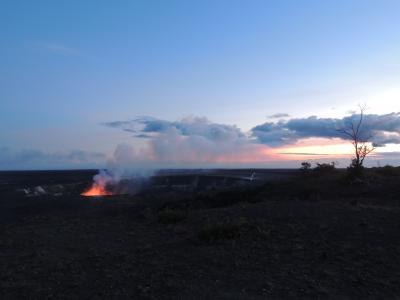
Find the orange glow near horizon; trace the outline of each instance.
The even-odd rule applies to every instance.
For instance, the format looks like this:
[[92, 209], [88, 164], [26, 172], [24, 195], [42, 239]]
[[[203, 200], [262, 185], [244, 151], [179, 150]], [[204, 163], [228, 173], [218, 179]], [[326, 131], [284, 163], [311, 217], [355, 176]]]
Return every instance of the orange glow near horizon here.
[[[160, 158], [152, 147], [135, 151], [131, 148], [124, 149], [124, 157], [129, 157], [122, 165], [130, 168], [130, 162], [135, 161], [140, 162], [139, 166], [145, 169], [175, 168], [180, 166], [184, 168], [191, 167], [197, 168], [228, 165], [226, 166], [262, 164], [285, 162], [305, 161], [312, 160], [314, 161], [323, 160], [335, 161], [337, 159], [351, 159], [354, 153], [354, 149], [351, 141], [338, 138], [307, 138], [301, 139], [292, 144], [276, 147], [272, 147], [264, 144], [250, 143], [239, 144], [235, 147], [226, 148], [227, 151], [222, 150], [213, 152], [209, 151], [203, 151], [189, 147], [183, 147], [187, 145], [185, 144], [181, 147], [176, 147], [176, 151], [169, 151]], [[113, 193], [106, 189], [106, 180], [99, 178], [93, 184], [91, 188], [81, 194], [84, 196], [93, 196], [112, 195]], [[379, 148], [368, 157], [378, 156], [383, 149]], [[116, 162], [116, 164], [121, 164], [121, 162]], [[224, 146], [222, 142], [220, 147]]]
[[[300, 140], [293, 144], [274, 148], [266, 145], [252, 145], [233, 153], [210, 157], [204, 160], [205, 162], [226, 163], [250, 163], [276, 161], [290, 161], [297, 160], [320, 159], [333, 159], [348, 158], [352, 155], [354, 150], [351, 142], [337, 138], [333, 139], [317, 138], [309, 138]], [[197, 161], [194, 157], [192, 161]]]
[[350, 142], [339, 139], [337, 139], [309, 138], [311, 139], [307, 139], [301, 140], [296, 143], [292, 145], [279, 148], [275, 149], [276, 153], [281, 155], [280, 158], [284, 160], [296, 160], [300, 159], [313, 158], [317, 157], [320, 158], [326, 158], [330, 157], [335, 158], [345, 158], [352, 154], [354, 150]]
[[80, 194], [83, 196], [91, 197], [96, 196], [103, 196], [112, 195], [112, 193], [106, 190], [105, 186], [98, 183], [93, 183], [93, 185], [86, 191]]

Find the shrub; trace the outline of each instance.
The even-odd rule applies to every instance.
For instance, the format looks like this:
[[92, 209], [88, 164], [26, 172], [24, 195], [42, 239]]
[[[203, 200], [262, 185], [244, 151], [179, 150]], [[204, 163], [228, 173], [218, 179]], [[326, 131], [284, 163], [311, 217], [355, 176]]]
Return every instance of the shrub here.
[[308, 174], [310, 172], [311, 168], [311, 163], [306, 161], [305, 161], [301, 163], [301, 165], [300, 169], [303, 174]]
[[164, 224], [175, 224], [183, 220], [187, 217], [187, 213], [185, 211], [177, 209], [172, 209], [166, 208], [158, 213], [158, 221]]
[[336, 169], [337, 162], [325, 163], [317, 163], [315, 167], [312, 170], [311, 165], [311, 163], [306, 161], [301, 163], [301, 167], [300, 168], [301, 172], [305, 175], [314, 175], [319, 176], [321, 175], [333, 173]]
[[203, 227], [199, 233], [199, 238], [203, 240], [210, 241], [218, 240], [223, 239], [231, 239], [239, 237], [242, 229], [249, 224], [245, 218], [240, 218], [236, 220], [228, 220], [214, 224], [208, 224]]
[[329, 163], [317, 163], [317, 165], [313, 170], [317, 172], [332, 172], [336, 167], [336, 162], [333, 162]]
[[355, 159], [353, 159], [350, 165], [347, 169], [348, 176], [350, 180], [361, 180], [364, 176], [364, 168], [361, 164], [360, 166]]

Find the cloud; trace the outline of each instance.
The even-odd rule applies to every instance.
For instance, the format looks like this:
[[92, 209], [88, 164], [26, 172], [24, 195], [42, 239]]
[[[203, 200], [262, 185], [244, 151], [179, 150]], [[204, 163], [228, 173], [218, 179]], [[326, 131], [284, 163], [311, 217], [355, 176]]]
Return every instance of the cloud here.
[[147, 117], [141, 117], [126, 121], [122, 121], [103, 123], [106, 126], [123, 130], [134, 130], [136, 133], [135, 137], [146, 138], [147, 142], [145, 146], [139, 149], [131, 146], [123, 145], [118, 146], [114, 155], [114, 164], [123, 165], [131, 164], [138, 167], [149, 166], [180, 167], [190, 167], [217, 164], [244, 163], [251, 161], [264, 161], [269, 158], [267, 146], [256, 143], [252, 140], [236, 126], [210, 122], [207, 118], [197, 117], [189, 117], [174, 122]]
[[131, 121], [115, 121], [111, 122], [106, 122], [102, 124], [109, 127], [118, 128], [124, 128], [125, 126], [129, 126], [130, 123], [131, 125]]
[[164, 134], [174, 132], [178, 135], [190, 137], [196, 136], [205, 138], [207, 140], [218, 142], [231, 141], [241, 139], [245, 139], [245, 135], [239, 128], [234, 125], [229, 125], [214, 123], [210, 122], [207, 118], [201, 117], [188, 117], [181, 120], [173, 122], [149, 117], [140, 117], [127, 121], [118, 121], [103, 123], [103, 125], [114, 128], [120, 128], [125, 131], [136, 132], [138, 137], [151, 137], [157, 134]]
[[80, 150], [76, 150], [65, 152], [58, 152], [50, 153], [32, 149], [27, 149], [17, 150], [4, 147], [0, 149], [0, 170], [16, 170], [20, 169], [24, 170], [31, 169], [48, 169], [55, 168], [53, 169], [66, 168], [96, 168], [105, 162], [106, 158], [105, 154], [94, 152], [87, 152]]
[[[340, 132], [339, 129], [344, 128], [349, 128], [350, 124], [357, 124], [359, 118], [359, 114], [352, 114], [341, 119], [333, 118], [320, 118], [316, 116], [311, 116], [307, 118], [298, 118], [290, 119], [285, 121], [281, 120], [277, 122], [268, 122], [254, 127], [251, 131], [252, 136], [256, 138], [261, 143], [273, 146], [277, 146], [294, 143], [301, 139], [317, 137], [324, 138], [334, 138], [349, 139], [349, 137]], [[373, 114], [364, 115], [361, 134], [362, 138], [371, 136], [370, 141], [377, 146], [382, 146], [389, 143], [400, 144], [400, 112], [381, 115]]]
[[307, 156], [325, 156], [334, 155], [336, 154], [322, 153], [318, 153], [302, 152], [282, 152], [278, 154], [286, 155], [290, 155]]
[[[269, 121], [254, 127], [248, 132], [244, 132], [236, 126], [212, 122], [203, 117], [189, 117], [175, 121], [171, 121], [142, 116], [128, 120], [107, 122], [102, 124], [107, 127], [129, 132], [133, 137], [131, 145], [125, 144], [119, 144], [109, 159], [102, 153], [81, 151], [82, 150], [55, 152], [48, 152], [27, 149], [21, 150], [15, 150], [8, 148], [0, 148], [0, 169], [49, 169], [72, 168], [92, 168], [103, 167], [108, 159], [109, 166], [133, 169], [152, 169], [173, 167], [182, 168], [200, 167], [202, 168], [220, 166], [229, 167], [236, 166], [255, 166], [262, 167], [278, 161], [284, 165], [284, 161], [300, 156], [331, 156], [330, 151], [325, 148], [320, 151], [315, 148], [304, 148], [304, 141], [313, 141], [311, 146], [341, 143], [349, 138], [337, 130], [358, 121], [359, 115], [353, 114], [342, 118], [321, 118], [314, 116], [303, 118], [279, 119], [274, 122]], [[400, 112], [381, 115], [373, 114], [364, 115], [363, 130], [366, 135], [372, 133], [372, 141], [374, 145], [381, 146], [387, 144], [400, 144]], [[283, 145], [291, 145], [286, 152]], [[390, 154], [382, 154], [383, 159]]]
[[143, 138], [144, 139], [149, 138], [153, 137], [152, 136], [148, 134], [141, 133], [139, 134], [134, 135], [134, 137], [139, 138]]
[[[292, 156], [334, 156], [338, 158], [338, 154], [330, 153], [325, 149], [320, 152], [313, 150], [296, 149], [296, 143], [312, 139], [316, 143], [326, 144], [328, 139], [337, 144], [349, 138], [337, 130], [358, 121], [359, 115], [355, 114], [340, 119], [312, 116], [305, 118], [280, 119], [275, 122], [267, 122], [254, 127], [250, 132], [244, 132], [236, 126], [211, 122], [207, 118], [199, 117], [189, 117], [176, 121], [171, 121], [147, 117], [139, 117], [126, 121], [118, 121], [102, 123], [106, 126], [134, 133], [133, 137], [144, 140], [134, 145], [118, 145], [110, 162], [112, 166], [120, 166], [134, 168], [188, 167], [210, 167], [218, 165], [233, 166], [253, 164], [257, 162], [266, 163], [279, 160], [288, 160]], [[364, 115], [363, 130], [367, 133], [373, 132], [372, 142], [376, 145], [384, 145], [388, 143], [400, 144], [400, 113], [393, 113], [384, 115]], [[288, 152], [283, 150], [282, 145], [293, 145], [292, 150]]]
[[268, 116], [269, 119], [273, 119], [286, 118], [290, 117], [290, 115], [286, 113], [278, 113]]

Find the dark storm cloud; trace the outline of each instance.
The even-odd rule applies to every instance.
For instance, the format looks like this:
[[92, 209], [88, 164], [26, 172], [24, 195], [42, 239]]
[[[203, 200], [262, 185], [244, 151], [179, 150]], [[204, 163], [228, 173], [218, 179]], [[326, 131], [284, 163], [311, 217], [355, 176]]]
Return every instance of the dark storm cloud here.
[[[300, 139], [316, 137], [323, 138], [336, 138], [349, 139], [349, 137], [340, 132], [339, 129], [348, 128], [352, 124], [356, 124], [359, 120], [359, 114], [353, 114], [342, 119], [332, 118], [320, 118], [316, 116], [311, 116], [307, 118], [296, 118], [285, 121], [281, 120], [277, 122], [268, 122], [254, 127], [251, 131], [253, 136], [261, 143], [276, 146], [294, 143]], [[363, 138], [371, 136], [370, 141], [377, 146], [382, 146], [389, 143], [400, 144], [400, 113], [392, 113], [382, 115], [372, 114], [364, 115], [361, 134]]]

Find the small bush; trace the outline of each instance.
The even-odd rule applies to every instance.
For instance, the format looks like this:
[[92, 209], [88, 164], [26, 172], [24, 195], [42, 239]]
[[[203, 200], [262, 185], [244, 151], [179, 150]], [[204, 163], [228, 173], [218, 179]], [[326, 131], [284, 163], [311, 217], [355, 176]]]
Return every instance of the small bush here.
[[214, 224], [208, 224], [203, 227], [199, 233], [199, 238], [203, 240], [209, 241], [213, 241], [223, 239], [233, 239], [239, 237], [241, 232], [244, 227], [248, 225], [248, 223], [245, 218], [240, 218], [237, 220], [229, 220], [222, 222]]
[[315, 173], [320, 174], [328, 174], [334, 172], [336, 168], [336, 163], [334, 162], [330, 162], [332, 163], [317, 163], [317, 165], [313, 170]]
[[303, 172], [302, 173], [306, 174], [310, 172], [311, 168], [311, 164], [312, 163], [305, 161], [301, 163], [301, 168], [299, 169]]
[[336, 167], [337, 163], [336, 162], [326, 163], [316, 163], [316, 167], [312, 168], [312, 164], [309, 162], [305, 161], [301, 163], [300, 172], [306, 177], [312, 177], [324, 175], [328, 175], [336, 172]]
[[176, 209], [172, 209], [166, 208], [158, 213], [158, 221], [164, 224], [175, 224], [183, 220], [187, 217], [187, 213], [185, 211]]
[[357, 164], [357, 161], [354, 159], [353, 158], [350, 165], [347, 169], [347, 174], [349, 179], [353, 181], [358, 182], [364, 177], [364, 167], [361, 165]]

